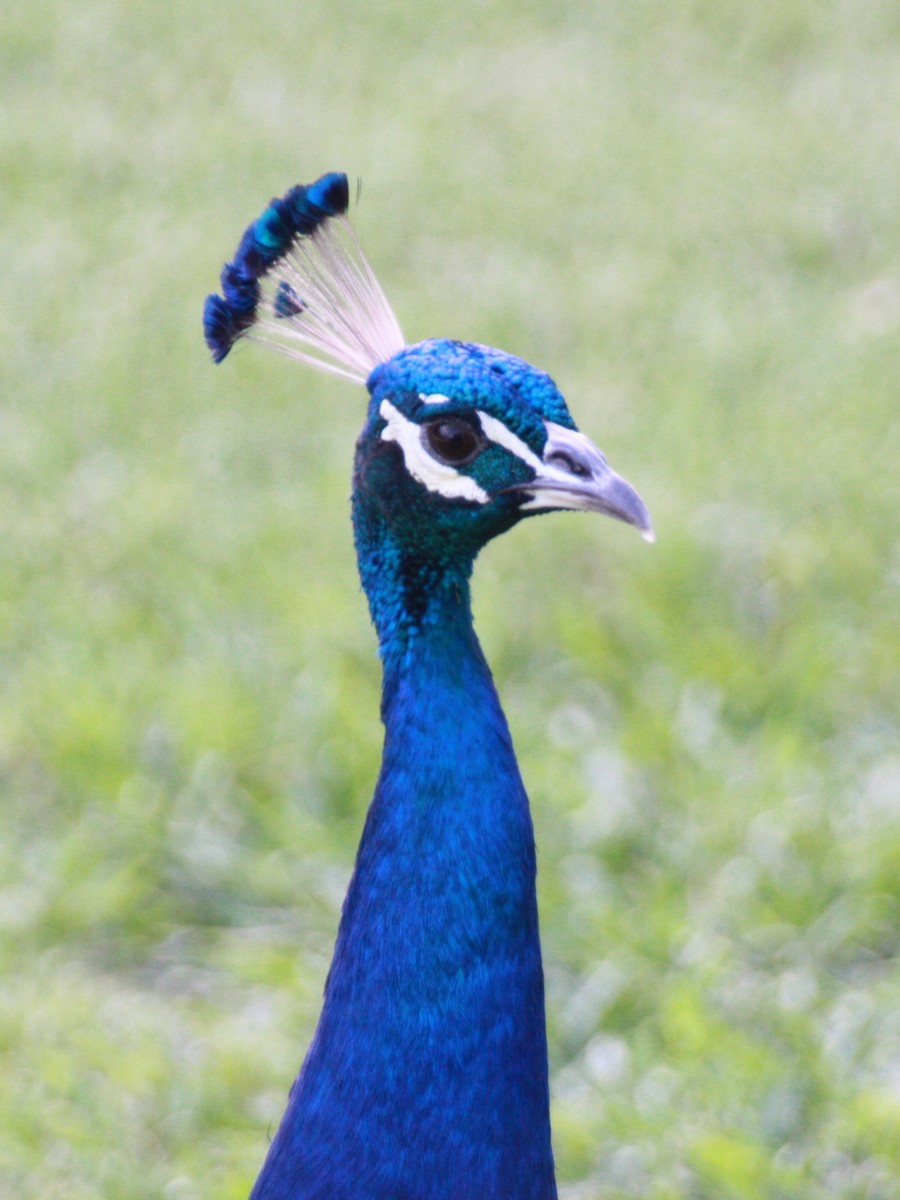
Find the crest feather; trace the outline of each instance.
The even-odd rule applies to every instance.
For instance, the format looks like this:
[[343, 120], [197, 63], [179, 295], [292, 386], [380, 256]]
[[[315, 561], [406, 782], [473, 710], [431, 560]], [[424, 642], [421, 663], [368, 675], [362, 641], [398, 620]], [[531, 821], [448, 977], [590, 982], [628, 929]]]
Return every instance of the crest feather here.
[[405, 347], [404, 339], [395, 316], [360, 247], [346, 213], [350, 202], [347, 175], [330, 172], [311, 184], [292, 187], [283, 197], [273, 199], [264, 213], [245, 230], [233, 259], [224, 266], [221, 275], [222, 295], [208, 295], [204, 308], [204, 335], [215, 362], [221, 362], [239, 337], [250, 337], [313, 367], [364, 383], [373, 369]]

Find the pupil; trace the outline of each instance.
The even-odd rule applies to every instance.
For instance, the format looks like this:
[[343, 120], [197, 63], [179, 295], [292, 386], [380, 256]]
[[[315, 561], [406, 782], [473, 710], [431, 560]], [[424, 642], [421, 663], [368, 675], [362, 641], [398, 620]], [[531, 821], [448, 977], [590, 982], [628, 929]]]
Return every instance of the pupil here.
[[450, 424], [445, 424], [438, 427], [437, 432], [437, 441], [448, 450], [458, 452], [471, 442], [471, 436], [468, 431]]

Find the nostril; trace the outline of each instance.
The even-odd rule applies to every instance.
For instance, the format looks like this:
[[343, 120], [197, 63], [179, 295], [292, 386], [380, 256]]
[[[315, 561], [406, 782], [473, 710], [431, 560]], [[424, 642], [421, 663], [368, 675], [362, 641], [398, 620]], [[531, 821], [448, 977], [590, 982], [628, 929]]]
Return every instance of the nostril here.
[[568, 451], [561, 449], [554, 449], [545, 460], [546, 464], [563, 470], [572, 475], [580, 478], [589, 477], [591, 473], [590, 468]]

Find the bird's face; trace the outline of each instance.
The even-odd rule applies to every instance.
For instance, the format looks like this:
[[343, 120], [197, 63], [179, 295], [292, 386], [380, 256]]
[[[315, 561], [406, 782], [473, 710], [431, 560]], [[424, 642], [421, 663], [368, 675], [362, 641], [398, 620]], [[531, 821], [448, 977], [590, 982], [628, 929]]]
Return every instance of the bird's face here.
[[563, 508], [602, 512], [636, 526], [645, 537], [653, 538], [649, 516], [636, 491], [610, 469], [601, 451], [576, 429], [562, 396], [549, 376], [515, 357], [484, 346], [435, 339], [408, 347], [374, 370], [368, 382], [371, 398], [368, 420], [356, 449], [355, 495], [371, 513], [377, 512], [398, 542], [422, 556], [473, 555], [488, 541], [526, 516]]

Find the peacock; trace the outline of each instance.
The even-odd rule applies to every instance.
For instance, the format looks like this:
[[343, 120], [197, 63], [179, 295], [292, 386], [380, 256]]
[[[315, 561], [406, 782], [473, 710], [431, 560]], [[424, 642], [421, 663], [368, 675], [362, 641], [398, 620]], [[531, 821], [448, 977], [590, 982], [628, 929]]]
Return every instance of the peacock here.
[[360, 576], [378, 639], [382, 668], [383, 757], [343, 909], [318, 1025], [250, 1200], [549, 1200], [557, 1195], [551, 1141], [544, 992], [535, 885], [536, 855], [529, 805], [504, 714], [471, 620], [470, 577], [479, 550], [525, 517], [560, 509], [606, 513], [653, 537], [649, 515], [637, 492], [610, 468], [602, 452], [577, 429], [552, 378], [519, 358], [480, 344], [438, 338], [408, 345], [348, 221], [349, 187], [346, 174], [330, 173], [277, 199], [248, 227], [204, 309], [204, 332], [215, 362], [221, 362], [237, 339], [259, 340], [304, 363], [363, 384], [368, 392], [367, 418], [356, 445], [352, 487], [352, 521]]

